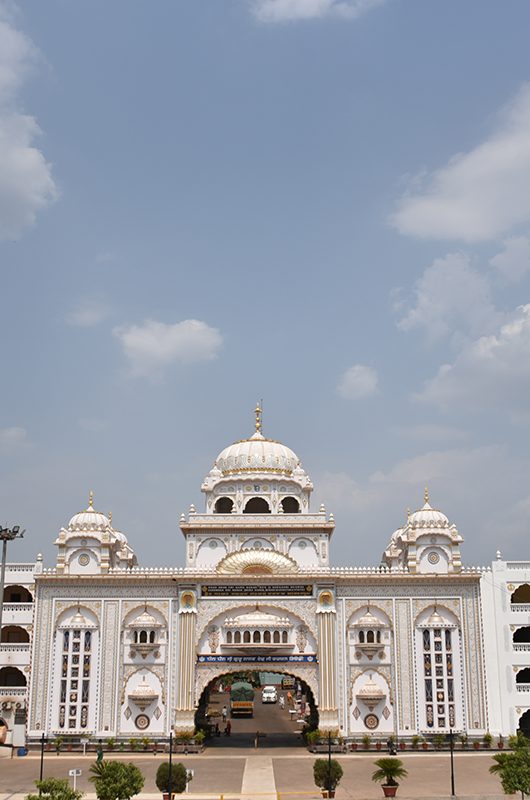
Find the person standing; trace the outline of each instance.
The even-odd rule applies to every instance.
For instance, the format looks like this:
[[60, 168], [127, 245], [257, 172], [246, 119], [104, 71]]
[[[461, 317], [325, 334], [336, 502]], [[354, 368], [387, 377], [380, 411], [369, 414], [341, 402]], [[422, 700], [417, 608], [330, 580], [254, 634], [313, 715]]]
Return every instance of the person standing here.
[[226, 723], [227, 719], [227, 707], [225, 704], [222, 709], [222, 715], [223, 723]]
[[231, 734], [231, 723], [229, 719], [226, 723], [225, 731], [225, 735], [228, 736], [232, 735]]

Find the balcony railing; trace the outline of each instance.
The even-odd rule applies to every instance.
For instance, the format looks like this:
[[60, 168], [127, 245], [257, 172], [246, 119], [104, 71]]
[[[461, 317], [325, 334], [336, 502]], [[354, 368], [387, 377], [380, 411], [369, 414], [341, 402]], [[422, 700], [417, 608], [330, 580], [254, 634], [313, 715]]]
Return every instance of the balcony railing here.
[[27, 693], [27, 687], [0, 687], [0, 698], [7, 697], [25, 697]]
[[518, 692], [530, 692], [530, 683], [517, 683], [516, 686]]
[[3, 613], [13, 612], [18, 611], [32, 611], [34, 604], [32, 603], [18, 603], [3, 603]]
[[530, 651], [530, 643], [513, 643], [513, 650], [517, 652], [525, 652]]
[[530, 612], [530, 604], [524, 603], [511, 603], [511, 611], [519, 611], [526, 612], [526, 613]]
[[0, 653], [28, 652], [29, 652], [30, 648], [30, 643], [0, 643]]

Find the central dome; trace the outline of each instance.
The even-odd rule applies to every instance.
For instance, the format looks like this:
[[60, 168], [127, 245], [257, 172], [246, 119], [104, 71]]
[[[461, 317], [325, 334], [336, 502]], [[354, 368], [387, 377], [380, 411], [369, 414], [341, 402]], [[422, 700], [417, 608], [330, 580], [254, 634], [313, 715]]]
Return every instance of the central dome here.
[[260, 472], [268, 472], [291, 475], [299, 464], [298, 456], [289, 448], [277, 441], [265, 438], [260, 431], [256, 431], [252, 437], [237, 442], [223, 449], [215, 461], [215, 468], [219, 469], [223, 476], [239, 473]]

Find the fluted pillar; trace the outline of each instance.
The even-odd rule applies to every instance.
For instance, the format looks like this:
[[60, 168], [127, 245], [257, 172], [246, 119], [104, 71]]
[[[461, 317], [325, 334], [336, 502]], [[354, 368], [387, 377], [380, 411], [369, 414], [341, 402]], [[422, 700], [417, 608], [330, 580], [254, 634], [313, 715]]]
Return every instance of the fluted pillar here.
[[194, 691], [196, 659], [195, 646], [195, 636], [197, 609], [197, 600], [195, 592], [186, 589], [180, 593], [179, 602], [179, 640], [176, 705], [175, 718], [175, 731], [194, 730], [195, 722], [195, 704]]
[[339, 725], [338, 719], [337, 696], [336, 653], [336, 619], [335, 598], [332, 590], [327, 588], [318, 591], [317, 602], [318, 632], [319, 636], [318, 648], [319, 666], [319, 729], [323, 731], [338, 729]]

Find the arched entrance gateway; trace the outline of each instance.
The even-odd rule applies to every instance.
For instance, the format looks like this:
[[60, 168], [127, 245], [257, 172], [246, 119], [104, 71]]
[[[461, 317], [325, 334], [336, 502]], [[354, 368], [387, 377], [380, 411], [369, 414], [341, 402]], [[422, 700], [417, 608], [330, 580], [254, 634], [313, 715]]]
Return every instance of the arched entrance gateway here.
[[[460, 533], [444, 514], [431, 506], [427, 492], [422, 505], [393, 533], [377, 567], [330, 568], [330, 545], [335, 526], [332, 514], [310, 508], [313, 484], [292, 449], [262, 435], [260, 407], [256, 409], [255, 433], [223, 449], [201, 484], [206, 507], [181, 516], [180, 528], [185, 540], [185, 565], [141, 568], [126, 537], [107, 516], [95, 510], [93, 500], [59, 532], [56, 568], [37, 575], [28, 724], [30, 742], [59, 734], [127, 741], [135, 737], [161, 741], [172, 733], [191, 735], [197, 724], [216, 728], [218, 710], [231, 705], [225, 686], [237, 682], [250, 685], [236, 702], [254, 702], [254, 717], [233, 716], [233, 733], [248, 736], [265, 727], [264, 745], [286, 737], [294, 744], [306, 721], [325, 732], [338, 730], [347, 740], [369, 734], [380, 740], [447, 733], [451, 728], [481, 737], [488, 729], [480, 616], [479, 572], [462, 570]], [[1, 673], [0, 682], [14, 703], [24, 693], [25, 673]], [[13, 621], [3, 646], [14, 652], [28, 648]], [[294, 705], [280, 713], [279, 698], [291, 691]], [[522, 628], [514, 637], [514, 647], [523, 647], [529, 632]], [[512, 604], [523, 603], [526, 593], [512, 597]], [[11, 600], [24, 604], [18, 588]], [[356, 531], [344, 531], [354, 546]], [[530, 681], [522, 672], [517, 685]], [[263, 699], [264, 686], [272, 687]]]

